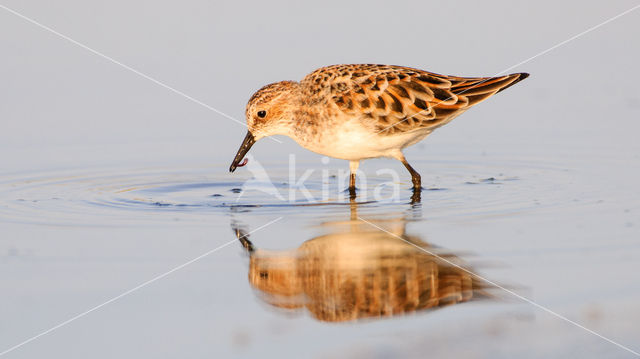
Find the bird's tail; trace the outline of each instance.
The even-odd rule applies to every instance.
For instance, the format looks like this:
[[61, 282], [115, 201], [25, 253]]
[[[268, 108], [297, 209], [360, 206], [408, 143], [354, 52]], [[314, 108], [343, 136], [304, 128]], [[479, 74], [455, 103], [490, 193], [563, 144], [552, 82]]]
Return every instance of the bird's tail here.
[[508, 75], [495, 77], [465, 78], [456, 78], [454, 82], [452, 83], [451, 92], [459, 96], [466, 96], [469, 100], [469, 107], [493, 95], [506, 89], [523, 80], [530, 75], [527, 73], [515, 73]]

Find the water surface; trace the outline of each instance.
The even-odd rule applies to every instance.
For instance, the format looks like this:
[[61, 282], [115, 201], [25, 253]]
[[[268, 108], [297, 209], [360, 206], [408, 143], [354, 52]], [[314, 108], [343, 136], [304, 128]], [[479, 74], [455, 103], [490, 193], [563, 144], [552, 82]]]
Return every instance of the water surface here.
[[[218, 172], [205, 165], [164, 168], [120, 168], [65, 170], [37, 173], [17, 173], [3, 176], [0, 194], [4, 233], [3, 281], [14, 294], [4, 298], [3, 314], [13, 325], [4, 327], [6, 344], [14, 344], [216, 248], [224, 247], [191, 264], [11, 353], [18, 357], [47, 346], [65, 352], [60, 343], [82, 335], [90, 344], [101, 340], [97, 333], [108, 333], [128, 351], [148, 350], [133, 334], [147, 338], [167, 338], [156, 344], [166, 352], [180, 353], [182, 345], [200, 345], [198, 351], [250, 357], [265, 350], [306, 356], [309, 349], [327, 356], [420, 355], [425, 342], [434, 353], [465, 353], [478, 345], [518, 355], [531, 344], [552, 352], [597, 351], [620, 354], [613, 345], [535, 308], [492, 284], [522, 295], [589, 327], [633, 344], [638, 313], [634, 299], [638, 293], [635, 255], [639, 251], [632, 212], [638, 208], [608, 201], [609, 188], [564, 186], [585, 175], [580, 158], [547, 160], [531, 157], [468, 156], [463, 159], [451, 154], [447, 160], [417, 162], [417, 166], [428, 169], [421, 203], [412, 203], [408, 176], [400, 185], [400, 198], [375, 201], [371, 190], [389, 178], [368, 174], [370, 189], [361, 189], [359, 199], [349, 201], [336, 177], [310, 179], [305, 187], [318, 201], [310, 203], [299, 190], [294, 201], [289, 203], [289, 170], [276, 165], [268, 170], [272, 182], [246, 185], [247, 171], [238, 178]], [[68, 353], [89, 353], [92, 349], [88, 343]], [[331, 173], [341, 170], [340, 163], [330, 163], [324, 168]], [[330, 198], [322, 199], [323, 184], [333, 191]], [[300, 171], [318, 164], [299, 162]], [[280, 196], [264, 189], [270, 184]]]
[[[508, 72], [529, 72], [531, 77], [472, 109], [405, 152], [410, 162], [423, 176], [421, 203], [411, 203], [410, 180], [402, 165], [392, 160], [366, 160], [361, 167], [370, 185], [351, 203], [339, 178], [346, 161], [325, 161], [287, 139], [259, 141], [250, 152], [271, 181], [242, 168], [229, 175], [227, 168], [246, 131], [244, 126], [11, 14], [0, 9], [0, 353], [110, 300], [116, 299], [16, 349], [1, 358], [209, 358], [213, 357], [266, 358], [451, 358], [629, 358], [631, 353], [516, 297], [515, 293], [625, 346], [640, 352], [640, 141], [638, 9], [536, 57], [532, 57], [637, 5], [634, 1], [587, 2], [397, 2], [245, 3], [202, 1], [172, 2], [57, 2], [5, 0], [1, 3], [243, 122], [246, 101], [254, 90], [276, 80], [299, 79], [317, 67], [337, 63], [388, 63], [465, 76], [492, 75], [521, 62]], [[303, 189], [290, 192], [289, 155], [295, 155], [295, 181], [312, 169]], [[397, 181], [378, 170], [397, 171]]]

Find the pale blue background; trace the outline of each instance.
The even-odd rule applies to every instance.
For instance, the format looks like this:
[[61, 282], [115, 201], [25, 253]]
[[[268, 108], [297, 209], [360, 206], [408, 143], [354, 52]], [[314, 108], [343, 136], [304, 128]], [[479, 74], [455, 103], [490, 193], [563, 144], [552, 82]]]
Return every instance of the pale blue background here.
[[[428, 183], [454, 189], [424, 202], [421, 221], [410, 224], [408, 230], [437, 245], [474, 254], [478, 260], [493, 263], [483, 273], [520, 289], [529, 297], [617, 341], [639, 350], [640, 251], [639, 212], [640, 125], [639, 54], [640, 13], [640, 9], [512, 70], [532, 73], [530, 78], [473, 109], [407, 152]], [[262, 247], [290, 249], [321, 233], [317, 218], [348, 219], [348, 209], [298, 210], [255, 209], [242, 215], [223, 211], [200, 213], [110, 212], [105, 218], [82, 206], [59, 222], [60, 214], [35, 204], [19, 214], [10, 184], [18, 179], [105, 169], [126, 177], [131, 169], [199, 166], [207, 169], [210, 181], [242, 181], [248, 172], [226, 173], [228, 165], [246, 131], [242, 126], [0, 9], [0, 214], [0, 352], [67, 319], [234, 238], [228, 224], [233, 216], [254, 229], [281, 215], [286, 218], [253, 236]], [[111, 1], [1, 1], [0, 3], [243, 121], [245, 103], [254, 90], [269, 82], [299, 79], [317, 67], [338, 63], [382, 63], [412, 66], [448, 75], [493, 75], [636, 5], [633, 1], [599, 2], [569, 1], [323, 2]], [[359, 324], [323, 325], [303, 315], [292, 318], [273, 311], [256, 299], [246, 280], [247, 262], [236, 243], [194, 264], [6, 355], [10, 358], [217, 357], [532, 357], [630, 357], [629, 353], [530, 306], [513, 302], [462, 305], [406, 318]], [[293, 152], [300, 163], [320, 167], [320, 157], [283, 138], [283, 144], [263, 139], [252, 152], [266, 168], [282, 166]], [[521, 178], [499, 191], [492, 187], [463, 187], [464, 180], [501, 175]], [[32, 196], [84, 199], [80, 189], [57, 190], [49, 185]], [[365, 162], [362, 169], [370, 173], [385, 166], [404, 174], [400, 164], [387, 160]], [[363, 209], [363, 215], [401, 215], [409, 206]], [[287, 179], [286, 172], [273, 171], [274, 177]], [[333, 169], [347, 165], [333, 160]]]

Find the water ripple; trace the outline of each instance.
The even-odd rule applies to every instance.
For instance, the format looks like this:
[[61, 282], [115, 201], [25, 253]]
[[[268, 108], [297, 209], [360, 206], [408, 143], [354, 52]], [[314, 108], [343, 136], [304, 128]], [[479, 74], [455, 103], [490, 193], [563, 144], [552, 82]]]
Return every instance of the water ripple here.
[[[287, 172], [270, 173], [273, 181], [268, 184], [253, 180], [250, 187], [246, 186], [247, 175], [235, 175], [236, 181], [229, 181], [231, 176], [208, 167], [192, 167], [175, 169], [133, 169], [81, 170], [19, 175], [14, 175], [0, 179], [0, 219], [11, 222], [65, 225], [122, 225], [141, 222], [156, 223], [160, 221], [177, 220], [205, 223], [213, 213], [228, 213], [230, 209], [249, 209], [266, 208], [284, 215], [299, 213], [301, 206], [329, 206], [349, 204], [343, 185], [334, 176], [325, 182], [312, 176], [305, 183], [308, 193], [316, 199], [323, 198], [323, 193], [330, 195], [322, 200], [309, 202], [302, 191], [294, 191], [295, 198], [290, 197]], [[553, 206], [572, 201], [553, 186], [560, 176], [568, 176], [567, 171], [561, 168], [537, 163], [497, 163], [489, 167], [478, 162], [457, 162], [431, 162], [422, 165], [430, 173], [423, 175], [424, 187], [422, 206], [429, 218], [450, 216], [507, 215], [544, 206]], [[368, 175], [369, 188], [360, 190], [358, 201], [369, 206], [382, 208], [409, 203], [410, 187], [408, 182], [398, 184], [401, 190], [398, 198], [374, 200], [375, 188], [390, 179]], [[385, 199], [394, 193], [390, 185], [379, 191]]]

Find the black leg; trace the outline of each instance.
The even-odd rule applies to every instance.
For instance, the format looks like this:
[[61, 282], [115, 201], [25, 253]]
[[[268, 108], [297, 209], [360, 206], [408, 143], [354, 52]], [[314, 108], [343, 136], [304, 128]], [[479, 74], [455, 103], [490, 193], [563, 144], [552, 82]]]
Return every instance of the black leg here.
[[412, 180], [414, 192], [421, 189], [421, 177], [419, 173], [403, 158], [402, 161], [403, 164], [410, 173], [412, 177]]
[[411, 197], [411, 202], [409, 202], [413, 205], [421, 202], [421, 189], [419, 188], [415, 188], [415, 186], [413, 189], [413, 193]]
[[354, 170], [352, 170], [350, 174], [349, 185], [349, 189], [348, 187], [349, 192], [350, 200], [355, 200], [356, 196], [356, 174]]
[[356, 177], [355, 173], [351, 173], [350, 175], [349, 188], [349, 192], [350, 200], [355, 200], [356, 196], [356, 185], [355, 187], [356, 181]]
[[356, 173], [359, 166], [359, 161], [355, 160], [356, 161], [349, 161], [350, 174], [349, 185], [349, 191], [351, 199], [354, 199], [356, 195]]
[[355, 192], [356, 186], [356, 174], [354, 173], [350, 173], [349, 190], [354, 190]]

